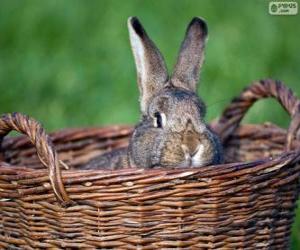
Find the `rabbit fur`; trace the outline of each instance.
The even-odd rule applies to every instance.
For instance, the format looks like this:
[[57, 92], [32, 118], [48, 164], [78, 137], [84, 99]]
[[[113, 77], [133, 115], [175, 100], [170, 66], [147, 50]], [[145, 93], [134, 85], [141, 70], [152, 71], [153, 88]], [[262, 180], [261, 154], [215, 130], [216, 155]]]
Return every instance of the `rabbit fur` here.
[[181, 46], [173, 74], [169, 77], [163, 56], [149, 37], [137, 17], [129, 17], [128, 22], [130, 40], [137, 71], [137, 78], [140, 95], [141, 121], [137, 124], [131, 137], [128, 147], [114, 150], [93, 159], [82, 167], [86, 169], [96, 169], [100, 168], [113, 169], [134, 167], [141, 168], [167, 167], [198, 167], [222, 163], [222, 149], [219, 139], [209, 128], [204, 119], [206, 109], [205, 105], [196, 93], [200, 70], [204, 60], [204, 50], [208, 32], [206, 23], [203, 19], [196, 17], [192, 19], [187, 28], [185, 36]]

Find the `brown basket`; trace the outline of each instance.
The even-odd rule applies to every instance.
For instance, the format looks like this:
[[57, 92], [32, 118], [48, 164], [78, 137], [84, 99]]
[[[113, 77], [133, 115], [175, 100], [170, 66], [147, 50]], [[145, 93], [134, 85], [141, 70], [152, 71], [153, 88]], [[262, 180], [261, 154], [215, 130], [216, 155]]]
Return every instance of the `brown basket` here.
[[[176, 169], [128, 169], [112, 171], [104, 170], [79, 170], [78, 166], [96, 155], [108, 150], [127, 145], [128, 137], [132, 131], [132, 127], [118, 126], [104, 128], [70, 129], [50, 134], [58, 154], [39, 123], [20, 114], [6, 115], [0, 119], [0, 134], [4, 137], [11, 129], [26, 134], [27, 138], [23, 137], [5, 138], [2, 144], [2, 156], [4, 161], [0, 163], [0, 249], [7, 249], [252, 249], [286, 249], [289, 245], [289, 239], [299, 187], [300, 159], [300, 142], [295, 140], [300, 122], [300, 104], [291, 91], [279, 83], [270, 80], [255, 83], [242, 92], [241, 96], [235, 99], [223, 114], [221, 119], [211, 126], [218, 132], [224, 143], [226, 164], [212, 167]], [[264, 97], [274, 97], [287, 110], [291, 117], [291, 122], [288, 132], [272, 124], [256, 125], [238, 125], [245, 113], [254, 102]], [[58, 158], [71, 167], [67, 170], [60, 170], [60, 166], [67, 167]]]

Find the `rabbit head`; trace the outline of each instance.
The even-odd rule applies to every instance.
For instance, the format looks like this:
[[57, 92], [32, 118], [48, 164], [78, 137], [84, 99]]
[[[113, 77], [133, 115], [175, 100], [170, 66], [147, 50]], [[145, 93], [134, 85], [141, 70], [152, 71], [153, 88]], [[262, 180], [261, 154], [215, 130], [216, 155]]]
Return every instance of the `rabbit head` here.
[[129, 164], [139, 167], [171, 166], [178, 167], [201, 166], [220, 163], [222, 159], [221, 147], [217, 137], [210, 131], [204, 120], [205, 112], [206, 108], [202, 100], [197, 96], [196, 92], [200, 69], [204, 59], [204, 49], [207, 36], [207, 26], [204, 20], [197, 17], [192, 20], [188, 26], [186, 32], [172, 76], [169, 77], [163, 57], [153, 42], [148, 36], [138, 19], [135, 17], [128, 18], [128, 25], [131, 45], [136, 65], [142, 117], [140, 122], [136, 127], [131, 138], [128, 152]]

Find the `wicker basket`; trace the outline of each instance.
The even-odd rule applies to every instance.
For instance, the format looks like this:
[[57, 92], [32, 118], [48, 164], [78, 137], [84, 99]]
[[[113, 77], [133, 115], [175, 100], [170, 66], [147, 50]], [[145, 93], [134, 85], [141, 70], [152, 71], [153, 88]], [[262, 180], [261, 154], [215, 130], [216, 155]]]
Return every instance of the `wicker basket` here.
[[[28, 136], [5, 138], [2, 143], [2, 160], [0, 168], [0, 249], [285, 249], [289, 247], [289, 239], [299, 187], [300, 159], [300, 142], [295, 140], [300, 122], [300, 104], [291, 91], [278, 82], [266, 80], [255, 83], [243, 91], [241, 95], [233, 101], [223, 114], [221, 120], [211, 125], [224, 141], [226, 164], [212, 167], [177, 169], [127, 169], [114, 171], [102, 170], [79, 170], [79, 166], [94, 156], [111, 149], [127, 145], [128, 137], [132, 131], [132, 127], [118, 126], [104, 128], [70, 129], [50, 134], [56, 150], [38, 122], [20, 114], [6, 115], [0, 119], [0, 134], [4, 136], [13, 129]], [[287, 131], [271, 124], [255, 125], [238, 125], [248, 109], [256, 100], [273, 96], [291, 116], [291, 124]], [[64, 161], [71, 169], [66, 169]]]

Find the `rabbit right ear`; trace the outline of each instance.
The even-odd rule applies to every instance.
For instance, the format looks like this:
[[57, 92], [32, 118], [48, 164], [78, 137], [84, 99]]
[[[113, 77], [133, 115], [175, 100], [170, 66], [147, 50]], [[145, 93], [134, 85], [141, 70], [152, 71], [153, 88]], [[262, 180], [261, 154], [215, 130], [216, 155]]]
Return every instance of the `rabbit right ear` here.
[[135, 17], [130, 17], [128, 20], [128, 26], [130, 38], [130, 41], [135, 61], [137, 72], [138, 84], [140, 93], [141, 111], [145, 114], [147, 109], [149, 100], [150, 98], [161, 90], [168, 81], [168, 75], [166, 66], [163, 57], [155, 45], [148, 36], [138, 19]]
[[204, 49], [208, 31], [206, 23], [202, 18], [196, 17], [190, 22], [186, 31], [185, 37], [182, 43], [178, 58], [174, 70], [171, 80], [172, 84], [177, 87], [180, 87], [196, 92], [197, 83], [199, 79], [199, 75], [202, 64], [204, 60]]

